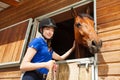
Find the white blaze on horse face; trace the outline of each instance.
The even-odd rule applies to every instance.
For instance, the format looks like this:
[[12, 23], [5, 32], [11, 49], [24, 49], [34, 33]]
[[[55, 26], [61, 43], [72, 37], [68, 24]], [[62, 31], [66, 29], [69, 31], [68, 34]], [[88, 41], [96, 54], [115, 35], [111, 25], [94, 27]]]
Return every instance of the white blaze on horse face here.
[[93, 41], [93, 40], [97, 42], [101, 41], [100, 40], [94, 28], [94, 21], [87, 17], [84, 17], [84, 19], [86, 23], [89, 34], [88, 34], [90, 42], [91, 41]]
[[88, 46], [88, 42], [87, 44], [88, 40], [90, 40], [89, 34], [90, 30], [89, 32], [90, 28], [89, 25], [87, 23], [83, 18], [79, 17], [77, 17], [76, 22], [76, 24], [80, 24], [82, 26], [78, 27], [79, 35], [80, 33], [82, 40], [81, 38], [81, 43], [86, 46]]

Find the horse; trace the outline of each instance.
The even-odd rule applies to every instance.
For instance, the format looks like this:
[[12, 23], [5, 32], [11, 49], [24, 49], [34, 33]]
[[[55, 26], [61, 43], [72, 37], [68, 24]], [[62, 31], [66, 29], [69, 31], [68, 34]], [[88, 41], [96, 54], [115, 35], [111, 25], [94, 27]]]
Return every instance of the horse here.
[[92, 17], [87, 13], [89, 12], [80, 14], [78, 14], [72, 7], [71, 11], [72, 9], [72, 14], [74, 18], [74, 29], [75, 43], [76, 47], [75, 48], [75, 57], [77, 58], [81, 58], [95, 56], [93, 55], [100, 52], [100, 48], [102, 47], [102, 40], [98, 37], [97, 33], [94, 28], [94, 21]]

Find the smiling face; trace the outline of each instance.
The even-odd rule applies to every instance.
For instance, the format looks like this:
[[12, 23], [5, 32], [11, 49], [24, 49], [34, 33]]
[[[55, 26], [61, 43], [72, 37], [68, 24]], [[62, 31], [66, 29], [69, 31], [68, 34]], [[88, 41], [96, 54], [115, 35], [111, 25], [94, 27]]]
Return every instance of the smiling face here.
[[54, 32], [54, 28], [52, 27], [44, 27], [42, 31], [43, 36], [47, 39], [51, 39], [53, 36]]

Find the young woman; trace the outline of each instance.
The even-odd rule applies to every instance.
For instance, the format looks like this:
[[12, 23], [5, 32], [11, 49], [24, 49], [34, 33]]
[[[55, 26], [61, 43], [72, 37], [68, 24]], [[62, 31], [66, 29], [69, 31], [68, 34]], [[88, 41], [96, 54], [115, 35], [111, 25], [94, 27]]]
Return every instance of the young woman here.
[[[56, 28], [56, 25], [53, 19], [49, 18], [45, 19], [43, 19], [40, 23], [38, 30], [41, 34], [42, 36], [38, 38], [33, 39], [30, 43], [29, 42], [28, 48], [21, 64], [20, 69], [23, 71], [25, 71], [25, 75], [24, 73], [22, 80], [46, 80], [46, 76], [48, 72], [53, 66], [55, 62], [55, 60], [65, 60], [63, 59], [67, 58], [74, 49], [75, 48], [75, 44], [73, 44], [72, 48], [67, 51], [67, 52], [60, 56], [61, 55], [58, 55], [55, 51], [54, 52], [50, 46], [51, 40], [53, 36], [55, 28]], [[53, 58], [54, 60], [52, 60]]]

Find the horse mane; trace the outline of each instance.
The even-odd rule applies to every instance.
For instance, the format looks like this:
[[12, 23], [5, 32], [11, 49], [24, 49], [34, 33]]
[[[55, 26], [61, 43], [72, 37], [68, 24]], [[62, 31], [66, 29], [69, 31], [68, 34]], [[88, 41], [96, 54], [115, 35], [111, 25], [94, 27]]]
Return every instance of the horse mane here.
[[81, 13], [77, 15], [81, 17], [81, 18], [86, 17], [90, 18], [88, 19], [94, 20], [93, 17], [92, 17], [89, 15], [84, 13]]

